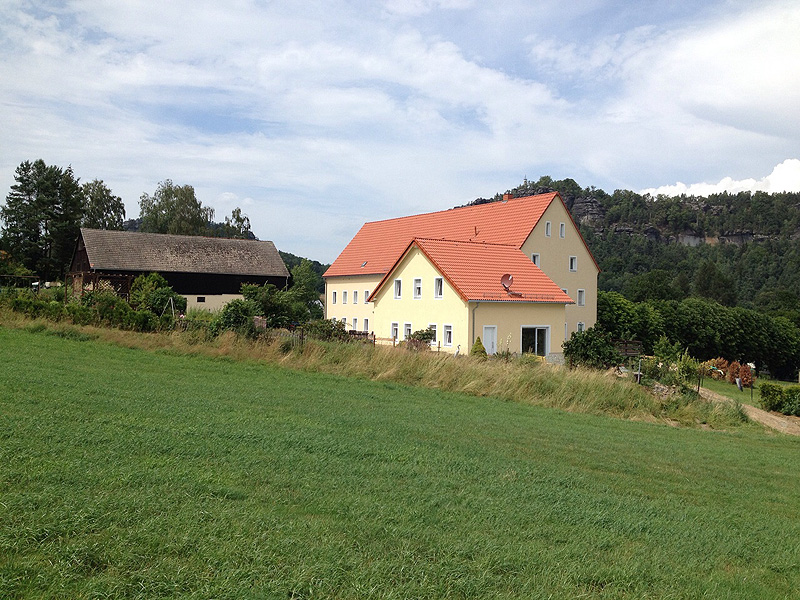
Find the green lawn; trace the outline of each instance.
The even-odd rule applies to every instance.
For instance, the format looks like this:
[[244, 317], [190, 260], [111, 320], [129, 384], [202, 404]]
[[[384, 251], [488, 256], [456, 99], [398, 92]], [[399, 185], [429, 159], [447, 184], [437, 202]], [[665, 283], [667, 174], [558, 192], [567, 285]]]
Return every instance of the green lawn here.
[[141, 351], [0, 327], [3, 364], [0, 368], [0, 598], [789, 598], [800, 588], [800, 440], [746, 430], [726, 433], [670, 428], [390, 384], [289, 371], [272, 366]]
[[[749, 387], [740, 392], [738, 387], [725, 381], [717, 381], [707, 376], [703, 381], [703, 387], [737, 401], [743, 404], [747, 404], [761, 408], [761, 398], [759, 384], [762, 380], [757, 379], [753, 386], [752, 395]], [[783, 386], [798, 385], [796, 382], [788, 382], [768, 380], [771, 383], [776, 383]]]

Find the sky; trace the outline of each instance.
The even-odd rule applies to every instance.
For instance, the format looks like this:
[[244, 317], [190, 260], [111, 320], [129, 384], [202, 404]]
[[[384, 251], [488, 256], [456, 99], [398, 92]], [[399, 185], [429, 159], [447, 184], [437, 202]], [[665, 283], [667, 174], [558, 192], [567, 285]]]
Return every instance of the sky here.
[[627, 189], [653, 194], [704, 194], [724, 190], [800, 191], [800, 2], [744, 0], [569, 0], [506, 1], [452, 0], [294, 1], [108, 0], [36, 1], [0, 0], [0, 199], [6, 197], [20, 162], [42, 158], [50, 165], [71, 166], [81, 181], [102, 180], [124, 200], [128, 219], [138, 216], [140, 195], [154, 193], [160, 180], [192, 185], [199, 200], [221, 221], [237, 206], [250, 218], [254, 234], [282, 250], [325, 263], [332, 262], [364, 222], [450, 208], [504, 191], [544, 175], [606, 190]]

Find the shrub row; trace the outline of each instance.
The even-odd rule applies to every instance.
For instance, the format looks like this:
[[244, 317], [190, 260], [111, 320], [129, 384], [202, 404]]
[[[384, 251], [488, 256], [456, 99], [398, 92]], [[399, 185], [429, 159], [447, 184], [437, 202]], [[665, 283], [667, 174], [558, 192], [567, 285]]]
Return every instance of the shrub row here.
[[777, 384], [766, 382], [762, 382], [759, 387], [761, 395], [761, 405], [766, 410], [779, 412], [787, 415], [800, 416], [800, 386], [792, 386], [784, 387]]
[[31, 318], [42, 318], [56, 322], [66, 321], [78, 325], [101, 325], [142, 332], [149, 332], [171, 328], [173, 321], [171, 314], [160, 317], [148, 310], [133, 310], [125, 300], [111, 293], [92, 295], [89, 306], [83, 303], [73, 302], [65, 304], [57, 300], [51, 300], [46, 296], [39, 296], [28, 291], [9, 291], [0, 296], [0, 303]]

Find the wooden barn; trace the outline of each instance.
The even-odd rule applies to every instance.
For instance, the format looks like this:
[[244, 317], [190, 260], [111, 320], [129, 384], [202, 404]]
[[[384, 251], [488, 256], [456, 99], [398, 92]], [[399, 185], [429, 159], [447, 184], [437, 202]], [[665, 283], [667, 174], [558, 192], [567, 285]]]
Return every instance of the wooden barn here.
[[289, 273], [273, 242], [265, 241], [144, 233], [81, 228], [67, 280], [68, 289], [75, 295], [103, 287], [111, 288], [124, 297], [128, 296], [131, 284], [138, 275], [156, 272], [163, 276], [176, 292], [186, 297], [188, 308], [202, 308], [216, 310], [232, 299], [240, 297], [240, 288], [243, 283], [261, 285], [271, 283], [282, 289], [287, 284]]

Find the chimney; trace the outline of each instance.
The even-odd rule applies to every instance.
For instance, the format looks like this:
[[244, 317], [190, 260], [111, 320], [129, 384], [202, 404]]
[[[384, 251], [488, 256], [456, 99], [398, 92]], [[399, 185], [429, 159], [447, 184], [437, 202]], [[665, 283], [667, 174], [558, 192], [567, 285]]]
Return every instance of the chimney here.
[[508, 193], [504, 193], [506, 194], [503, 194], [503, 201], [507, 201], [511, 199], [512, 199], [512, 194]]

